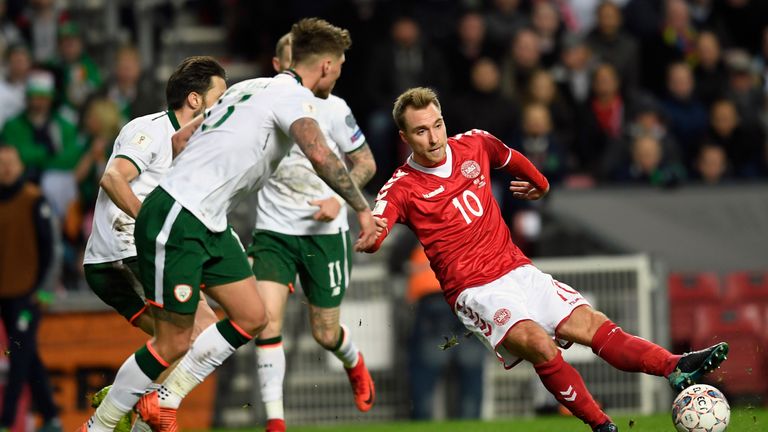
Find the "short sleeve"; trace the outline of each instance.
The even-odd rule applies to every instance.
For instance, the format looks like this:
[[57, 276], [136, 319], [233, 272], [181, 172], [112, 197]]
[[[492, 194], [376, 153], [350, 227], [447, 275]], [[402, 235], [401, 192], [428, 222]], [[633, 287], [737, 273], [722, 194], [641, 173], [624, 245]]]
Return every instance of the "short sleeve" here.
[[494, 169], [499, 169], [504, 167], [509, 163], [513, 151], [500, 140], [491, 134], [483, 131], [485, 133], [478, 135], [481, 137], [484, 149], [488, 154], [491, 166]]
[[279, 101], [276, 101], [272, 107], [277, 125], [286, 135], [290, 136], [290, 127], [298, 119], [307, 117], [312, 118], [316, 118], [317, 111], [318, 107], [311, 92], [306, 88], [299, 86], [294, 86], [288, 91], [281, 95]]
[[163, 137], [157, 132], [155, 128], [148, 127], [146, 123], [141, 122], [136, 124], [130, 123], [125, 126], [118, 136], [115, 143], [114, 150], [115, 157], [127, 159], [134, 164], [140, 173], [147, 169], [151, 164], [157, 152], [157, 147], [162, 144]]
[[333, 139], [344, 153], [350, 153], [360, 148], [365, 143], [366, 139], [351, 110], [344, 100], [339, 99], [338, 109], [334, 111], [333, 126], [331, 134]]

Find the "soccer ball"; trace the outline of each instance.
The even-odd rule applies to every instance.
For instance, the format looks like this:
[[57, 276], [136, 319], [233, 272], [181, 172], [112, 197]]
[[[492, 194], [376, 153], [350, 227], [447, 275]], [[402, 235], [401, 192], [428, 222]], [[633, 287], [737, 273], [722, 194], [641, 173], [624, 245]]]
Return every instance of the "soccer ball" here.
[[672, 420], [678, 432], [721, 432], [726, 430], [730, 419], [730, 406], [721, 392], [713, 386], [701, 384], [697, 384], [684, 389], [675, 399], [672, 406]]

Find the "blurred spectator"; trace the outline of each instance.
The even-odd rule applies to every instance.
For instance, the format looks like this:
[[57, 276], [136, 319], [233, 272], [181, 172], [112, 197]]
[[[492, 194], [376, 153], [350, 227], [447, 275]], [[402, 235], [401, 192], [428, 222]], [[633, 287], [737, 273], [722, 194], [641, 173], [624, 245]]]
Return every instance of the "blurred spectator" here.
[[64, 106], [71, 112], [71, 120], [76, 122], [79, 111], [88, 97], [103, 83], [98, 68], [91, 58], [85, 53], [80, 29], [76, 24], [69, 22], [61, 25], [58, 31], [59, 39], [59, 54], [52, 65], [57, 74]]
[[95, 203], [99, 185], [99, 180], [102, 176], [107, 161], [111, 153], [112, 146], [121, 128], [120, 113], [116, 105], [110, 100], [103, 98], [91, 99], [85, 108], [80, 129], [83, 135], [81, 139], [85, 146], [85, 152], [75, 168], [75, 177], [78, 183], [81, 206], [86, 214], [91, 212]]
[[691, 19], [695, 26], [700, 29], [706, 27], [711, 21], [715, 0], [690, 0], [689, 4], [690, 8], [690, 13]]
[[531, 76], [540, 66], [540, 44], [538, 35], [530, 29], [524, 29], [519, 31], [513, 40], [509, 51], [503, 60], [501, 68], [502, 72], [501, 90], [504, 95], [511, 99], [519, 99], [523, 91], [528, 87], [528, 83]]
[[447, 122], [454, 129], [448, 133], [461, 133], [474, 128], [485, 130], [490, 132], [502, 140], [510, 140], [514, 135], [518, 121], [517, 105], [502, 96], [499, 89], [500, 73], [496, 64], [488, 58], [482, 58], [472, 66], [471, 85], [469, 89], [459, 94], [446, 112]]
[[611, 1], [602, 1], [597, 10], [597, 25], [587, 38], [587, 42], [598, 61], [612, 64], [618, 72], [626, 89], [635, 89], [639, 84], [639, 48], [634, 38], [622, 30], [622, 17], [620, 7]]
[[759, 52], [761, 43], [761, 34], [763, 29], [768, 23], [768, 2], [761, 0], [722, 0], [715, 2], [714, 9], [711, 15], [713, 28], [717, 29], [718, 33], [725, 46], [743, 48], [753, 54]]
[[5, 123], [11, 118], [16, 116], [23, 111], [26, 105], [26, 87], [28, 78], [32, 68], [32, 62], [30, 54], [27, 48], [22, 45], [16, 45], [9, 48], [6, 54], [7, 64], [8, 66], [4, 76], [0, 80], [0, 100], [2, 100], [2, 104], [0, 104], [0, 131]]
[[468, 12], [459, 18], [456, 38], [452, 38], [444, 51], [454, 53], [447, 57], [448, 67], [448, 72], [451, 76], [454, 91], [462, 92], [469, 86], [472, 66], [482, 57], [497, 58], [499, 54], [498, 48], [487, 41], [485, 24], [481, 15], [476, 12]]
[[563, 10], [563, 15], [567, 24], [570, 20], [569, 30], [584, 34], [589, 33], [595, 25], [596, 11], [600, 4], [609, 1], [616, 4], [617, 6], [622, 7], [627, 4], [630, 0], [558, 0], [557, 2]]
[[46, 63], [52, 61], [56, 56], [58, 27], [63, 24], [69, 21], [69, 17], [66, 11], [61, 8], [58, 0], [29, 0], [28, 4], [26, 8], [18, 19], [17, 24], [24, 38], [30, 47], [35, 61], [39, 63]]
[[692, 65], [695, 60], [697, 32], [690, 19], [689, 8], [685, 0], [668, 0], [666, 3], [664, 21], [657, 36], [643, 46], [641, 75], [646, 87], [656, 95], [663, 95], [666, 69], [669, 64], [676, 61], [685, 61]]
[[718, 99], [724, 96], [727, 86], [727, 71], [721, 55], [721, 47], [716, 35], [708, 30], [699, 34], [697, 42], [697, 62], [695, 68], [696, 94], [701, 101], [708, 106]]
[[631, 146], [631, 158], [625, 166], [617, 173], [616, 178], [619, 181], [647, 185], [668, 187], [678, 185], [685, 177], [685, 171], [679, 164], [669, 161], [665, 156], [661, 143], [655, 138], [651, 136], [642, 136], [634, 139]]
[[545, 175], [552, 185], [560, 183], [566, 173], [566, 152], [554, 133], [550, 113], [546, 106], [539, 104], [530, 104], [523, 107], [521, 132], [513, 147], [522, 153]]
[[[419, 420], [435, 419], [434, 410], [436, 384], [445, 373], [447, 412], [453, 417], [465, 419], [479, 418], [483, 399], [483, 372], [486, 356], [484, 348], [475, 337], [464, 337], [466, 329], [446, 305], [438, 282], [421, 245], [412, 240], [408, 264], [408, 284], [406, 299], [415, 306], [415, 320], [412, 326], [408, 342], [410, 355], [409, 362], [410, 396], [412, 407], [411, 418]], [[450, 347], [451, 338], [455, 338], [458, 345]], [[455, 404], [451, 399], [449, 395], [455, 396]], [[453, 389], [449, 387], [454, 384], [459, 388]], [[443, 352], [439, 351], [441, 346], [445, 347]]]
[[707, 140], [713, 144], [724, 148], [728, 158], [733, 164], [735, 177], [754, 177], [759, 175], [764, 158], [764, 141], [755, 141], [754, 137], [743, 125], [735, 104], [727, 98], [714, 103], [710, 110], [710, 118], [711, 128]]
[[552, 74], [544, 70], [540, 70], [535, 72], [531, 78], [527, 91], [523, 100], [523, 104], [542, 104], [547, 108], [551, 116], [555, 135], [558, 141], [565, 149], [569, 149], [574, 143], [576, 136], [576, 128], [574, 120], [574, 113], [565, 101], [561, 98]]
[[561, 57], [561, 63], [554, 67], [552, 72], [561, 94], [574, 112], [580, 112], [581, 107], [588, 102], [590, 95], [591, 80], [594, 70], [594, 66], [592, 54], [583, 38], [576, 35], [565, 35]]
[[393, 23], [389, 39], [374, 49], [368, 71], [369, 82], [367, 86], [374, 111], [369, 115], [366, 133], [369, 143], [379, 165], [376, 176], [368, 185], [368, 190], [378, 190], [405, 158], [405, 150], [400, 143], [391, 115], [391, 104], [399, 94], [409, 88], [417, 86], [429, 86], [439, 91], [445, 90], [448, 86], [445, 61], [439, 50], [429, 44], [426, 40], [422, 39], [420, 27], [411, 17], [401, 16]]
[[77, 139], [75, 126], [53, 111], [53, 101], [55, 96], [54, 81], [52, 74], [45, 71], [35, 71], [30, 74], [26, 87], [27, 108], [20, 114], [7, 122], [0, 133], [1, 140], [18, 149], [20, 157], [32, 179], [36, 181], [40, 179], [44, 171], [51, 170], [71, 171], [78, 162], [82, 149]]
[[553, 66], [559, 59], [561, 38], [564, 29], [560, 21], [560, 17], [558, 11], [553, 4], [547, 1], [539, 1], [534, 4], [531, 15], [531, 20], [532, 30], [538, 35], [540, 56], [541, 56], [541, 65], [548, 68]]
[[762, 72], [763, 94], [768, 95], [768, 26], [766, 26], [763, 31], [762, 36], [762, 42], [761, 49], [757, 56], [755, 56], [754, 60], [755, 66], [755, 70]]
[[62, 428], [53, 399], [47, 371], [39, 356], [37, 344], [37, 333], [41, 315], [41, 303], [47, 303], [52, 295], [45, 290], [50, 288], [55, 272], [56, 239], [51, 210], [42, 197], [40, 190], [23, 176], [24, 169], [16, 149], [0, 143], [0, 236], [3, 240], [0, 244], [0, 316], [8, 338], [8, 346], [3, 349], [10, 362], [3, 398], [0, 419], [0, 429], [8, 431], [16, 421], [17, 407], [23, 387], [29, 385], [35, 405], [43, 417], [43, 427], [37, 430], [47, 432], [60, 432]]
[[695, 168], [696, 179], [706, 184], [711, 185], [720, 184], [727, 180], [728, 160], [724, 149], [718, 145], [708, 144], [704, 144], [700, 149], [696, 159]]
[[693, 161], [701, 138], [707, 132], [708, 118], [706, 107], [696, 99], [693, 93], [694, 87], [694, 79], [690, 66], [683, 62], [674, 63], [668, 68], [667, 87], [667, 97], [663, 100], [662, 105], [669, 128], [676, 140], [682, 153], [684, 160]]
[[8, 19], [7, 12], [7, 0], [0, 0], [0, 57], [4, 57], [6, 49], [10, 46], [20, 44], [22, 40], [21, 34], [15, 24]]
[[580, 166], [588, 172], [595, 176], [599, 175], [599, 165], [601, 157], [610, 148], [616, 146], [616, 142], [621, 138], [624, 129], [626, 112], [627, 108], [623, 97], [620, 92], [620, 82], [615, 68], [609, 64], [602, 64], [595, 70], [592, 85], [592, 96], [588, 107], [587, 122], [584, 126], [584, 136], [579, 141], [575, 152], [579, 160]]
[[521, 0], [493, 0], [491, 7], [485, 16], [485, 20], [487, 28], [487, 34], [490, 41], [497, 46], [505, 48], [518, 32], [528, 24], [528, 20], [525, 14], [519, 10]]
[[125, 45], [117, 51], [110, 77], [103, 87], [94, 94], [98, 97], [105, 97], [116, 103], [121, 112], [122, 125], [136, 117], [152, 113], [161, 109], [164, 104], [162, 97], [162, 93], [150, 75], [142, 73], [141, 60], [138, 49], [130, 45]]

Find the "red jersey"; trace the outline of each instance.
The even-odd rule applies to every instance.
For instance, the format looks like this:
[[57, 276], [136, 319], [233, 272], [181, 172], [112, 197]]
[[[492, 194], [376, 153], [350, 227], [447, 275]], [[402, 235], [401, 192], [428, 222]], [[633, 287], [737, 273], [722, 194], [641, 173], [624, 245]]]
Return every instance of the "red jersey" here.
[[[491, 282], [518, 267], [531, 262], [511, 240], [510, 232], [502, 217], [499, 207], [492, 193], [490, 181], [490, 170], [503, 168], [543, 189], [549, 188], [547, 181], [524, 156], [508, 147], [489, 133], [481, 130], [473, 130], [448, 139], [446, 149], [446, 162], [439, 166], [430, 168], [419, 165], [410, 158], [381, 189], [376, 199], [373, 214], [387, 219], [389, 229], [397, 222], [410, 227], [423, 245], [431, 266], [441, 284], [447, 302], [453, 307], [456, 299], [463, 290]], [[388, 230], [368, 252], [377, 251]]]

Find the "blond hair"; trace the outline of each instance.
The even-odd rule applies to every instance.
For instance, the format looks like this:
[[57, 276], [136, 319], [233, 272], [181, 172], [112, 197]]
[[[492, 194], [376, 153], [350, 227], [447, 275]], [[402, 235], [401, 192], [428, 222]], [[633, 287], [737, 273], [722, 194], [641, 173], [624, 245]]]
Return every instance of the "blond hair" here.
[[392, 113], [393, 118], [399, 130], [405, 131], [405, 125], [404, 114], [407, 108], [411, 107], [415, 109], [422, 109], [427, 107], [433, 103], [440, 112], [441, 106], [435, 91], [429, 88], [423, 87], [410, 88], [404, 92], [396, 99]]
[[340, 57], [351, 45], [351, 38], [348, 30], [333, 25], [323, 19], [315, 18], [305, 18], [294, 24], [291, 30], [291, 40], [292, 64], [298, 64], [310, 61], [317, 55], [330, 54], [335, 55]]
[[281, 37], [277, 42], [275, 48], [275, 56], [280, 60], [284, 59], [285, 53], [285, 49], [290, 47], [292, 39], [290, 31]]

